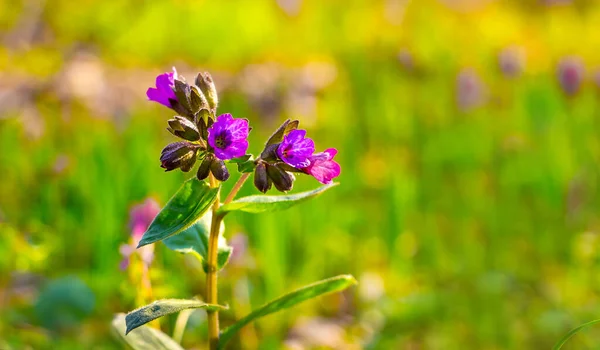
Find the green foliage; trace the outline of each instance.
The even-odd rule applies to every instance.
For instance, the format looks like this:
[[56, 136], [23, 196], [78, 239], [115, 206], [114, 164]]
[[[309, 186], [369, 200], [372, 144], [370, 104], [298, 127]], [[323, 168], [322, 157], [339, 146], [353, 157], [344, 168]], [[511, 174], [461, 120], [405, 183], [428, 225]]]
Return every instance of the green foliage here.
[[573, 329], [566, 334], [554, 345], [553, 350], [560, 350], [567, 341], [577, 333], [585, 328], [586, 328], [595, 324], [600, 323], [600, 319], [590, 321], [579, 326]]
[[347, 275], [340, 275], [305, 286], [270, 302], [262, 306], [222, 331], [219, 343], [219, 348], [223, 349], [229, 340], [243, 327], [249, 323], [257, 319], [293, 306], [305, 301], [322, 295], [341, 291], [357, 283], [354, 277]]
[[[201, 258], [206, 272], [206, 260], [208, 253], [208, 241], [212, 216], [210, 210], [199, 220], [185, 230], [162, 241], [170, 249], [182, 253], [190, 253], [195, 254]], [[224, 224], [221, 222], [217, 261], [219, 270], [224, 267], [232, 254], [233, 248], [227, 244], [227, 242], [223, 235], [224, 228]]]
[[196, 300], [174, 299], [165, 299], [161, 300], [158, 300], [148, 305], [139, 308], [128, 313], [125, 318], [126, 324], [126, 335], [133, 330], [155, 319], [187, 309], [194, 309], [201, 308], [210, 311], [222, 310], [227, 308], [222, 306], [209, 304]]
[[142, 326], [136, 331], [126, 336], [126, 318], [125, 314], [117, 314], [113, 319], [112, 326], [115, 336], [124, 344], [126, 344], [134, 350], [183, 350], [183, 348], [168, 336], [159, 330], [146, 326]]
[[258, 213], [278, 211], [287, 209], [321, 194], [327, 190], [337, 185], [337, 183], [325, 185], [311, 191], [304, 192], [288, 195], [256, 195], [245, 197], [235, 200], [228, 204], [224, 205], [219, 209], [218, 213], [224, 215], [230, 212], [238, 211], [250, 213]]
[[138, 247], [140, 247], [166, 238], [183, 231], [193, 225], [210, 207], [215, 200], [219, 190], [218, 188], [210, 188], [208, 184], [195, 178], [192, 178], [184, 183], [157, 216], [143, 236]]

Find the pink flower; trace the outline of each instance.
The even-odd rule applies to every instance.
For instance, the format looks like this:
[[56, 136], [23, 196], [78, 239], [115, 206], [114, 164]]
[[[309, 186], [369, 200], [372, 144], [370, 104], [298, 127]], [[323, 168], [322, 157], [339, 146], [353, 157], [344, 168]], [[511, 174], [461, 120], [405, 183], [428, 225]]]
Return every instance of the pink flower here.
[[170, 100], [177, 100], [174, 90], [174, 80], [177, 79], [177, 71], [173, 66], [173, 73], [165, 73], [157, 76], [155, 86], [156, 84], [156, 88], [149, 88], [146, 93], [149, 100], [157, 102], [171, 109], [171, 104]]
[[[123, 244], [118, 248], [123, 258], [120, 264], [121, 270], [125, 270], [129, 264], [129, 257], [136, 252], [136, 248], [143, 235], [153, 220], [160, 211], [160, 206], [155, 200], [148, 198], [142, 203], [133, 207], [130, 211], [130, 220], [129, 224], [131, 231], [132, 242], [128, 244]], [[149, 245], [140, 248], [137, 252], [142, 260], [146, 265], [150, 265], [153, 259], [153, 246]]]
[[334, 148], [324, 150], [326, 151], [314, 154], [310, 158], [310, 165], [301, 169], [306, 173], [312, 175], [315, 179], [324, 184], [331, 184], [333, 179], [339, 176], [341, 172], [341, 168], [339, 164], [333, 160], [338, 151]]

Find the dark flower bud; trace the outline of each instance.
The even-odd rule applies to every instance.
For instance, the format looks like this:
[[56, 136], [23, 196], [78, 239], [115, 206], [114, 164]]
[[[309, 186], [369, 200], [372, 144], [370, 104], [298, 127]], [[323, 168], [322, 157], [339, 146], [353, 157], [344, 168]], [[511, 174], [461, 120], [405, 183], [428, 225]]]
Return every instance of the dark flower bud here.
[[189, 85], [183, 81], [176, 79], [174, 80], [175, 88], [175, 94], [177, 97], [177, 101], [179, 104], [186, 112], [184, 115], [194, 114], [194, 112], [192, 111], [190, 99], [191, 89]]
[[292, 174], [285, 171], [280, 167], [276, 165], [269, 164], [267, 167], [267, 173], [270, 178], [277, 189], [282, 192], [286, 192], [292, 189], [295, 178]]
[[194, 164], [196, 159], [197, 147], [196, 145], [186, 142], [176, 142], [168, 145], [163, 149], [160, 157], [161, 163], [161, 167], [169, 171], [179, 168], [185, 172], [189, 171]]
[[266, 164], [261, 162], [255, 167], [254, 180], [254, 185], [260, 192], [265, 193], [271, 188], [272, 182], [267, 173]]
[[209, 107], [206, 98], [202, 92], [198, 87], [194, 86], [190, 86], [190, 104], [193, 113], [197, 113], [203, 108], [207, 108]]
[[220, 181], [224, 182], [228, 179], [230, 175], [227, 169], [223, 160], [218, 159], [214, 158], [210, 165], [210, 170], [215, 178]]
[[197, 177], [199, 180], [203, 180], [207, 178], [209, 174], [210, 170], [210, 166], [214, 158], [212, 154], [208, 154], [203, 160], [197, 171]]
[[271, 135], [266, 144], [266, 148], [271, 145], [278, 144], [282, 142], [285, 135], [287, 135], [290, 131], [298, 129], [299, 121], [297, 120], [293, 120], [291, 121], [288, 119]]
[[180, 116], [176, 116], [168, 121], [169, 127], [166, 129], [174, 135], [189, 141], [198, 141], [200, 138], [200, 134], [198, 129], [194, 123], [187, 119]]
[[196, 84], [200, 89], [206, 98], [207, 101], [210, 108], [214, 110], [217, 108], [218, 102], [218, 98], [216, 88], [211, 75], [207, 72], [203, 73], [198, 73], [196, 80]]
[[279, 146], [279, 143], [275, 144], [273, 144], [267, 145], [263, 151], [260, 156], [261, 159], [269, 161], [273, 161], [278, 159], [277, 150]]

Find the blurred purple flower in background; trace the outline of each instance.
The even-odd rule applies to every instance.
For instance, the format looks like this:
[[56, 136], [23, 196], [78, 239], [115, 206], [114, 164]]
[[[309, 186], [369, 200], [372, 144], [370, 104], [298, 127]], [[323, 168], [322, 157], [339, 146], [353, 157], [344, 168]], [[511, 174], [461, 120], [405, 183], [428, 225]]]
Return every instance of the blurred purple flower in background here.
[[[122, 244], [119, 249], [123, 259], [120, 264], [120, 268], [124, 270], [128, 267], [130, 257], [136, 250], [136, 248], [143, 235], [153, 220], [160, 211], [160, 206], [155, 200], [148, 198], [142, 203], [134, 206], [130, 211], [130, 217], [129, 226], [131, 230], [131, 242], [128, 244]], [[137, 251], [141, 259], [146, 265], [150, 265], [153, 259], [153, 245], [146, 245]]]
[[458, 74], [456, 82], [456, 98], [458, 107], [462, 110], [467, 110], [481, 105], [484, 100], [484, 85], [479, 76], [473, 69], [464, 69]]
[[171, 109], [171, 104], [170, 99], [177, 100], [174, 90], [174, 80], [177, 79], [177, 71], [173, 66], [173, 72], [169, 73], [165, 73], [157, 76], [156, 81], [156, 88], [149, 88], [146, 93], [149, 100], [157, 102]]
[[570, 57], [568, 58], [564, 58], [559, 64], [557, 69], [558, 79], [562, 89], [566, 94], [571, 96], [575, 94], [579, 91], [583, 79], [584, 69], [583, 64], [579, 58], [575, 57]]
[[216, 121], [208, 130], [208, 142], [210, 146], [214, 148], [214, 152], [217, 158], [224, 160], [240, 157], [245, 155], [249, 145], [247, 140], [250, 129], [247, 119], [233, 118], [232, 115], [227, 113], [219, 116]]
[[307, 132], [304, 130], [293, 130], [286, 135], [285, 135], [283, 140], [277, 149], [277, 154], [282, 161], [293, 167], [300, 168], [304, 168], [310, 166], [310, 158], [313, 154], [315, 149], [313, 140], [305, 137]]
[[328, 184], [332, 183], [332, 179], [339, 176], [341, 169], [339, 164], [333, 160], [338, 151], [334, 148], [329, 148], [331, 149], [327, 149], [323, 152], [315, 154], [310, 157], [310, 166], [301, 169], [306, 173], [311, 175], [320, 182], [324, 184]]
[[522, 49], [517, 48], [513, 47], [509, 47], [502, 50], [498, 55], [498, 64], [501, 71], [505, 77], [512, 78], [518, 77], [522, 74], [524, 66], [524, 54]]

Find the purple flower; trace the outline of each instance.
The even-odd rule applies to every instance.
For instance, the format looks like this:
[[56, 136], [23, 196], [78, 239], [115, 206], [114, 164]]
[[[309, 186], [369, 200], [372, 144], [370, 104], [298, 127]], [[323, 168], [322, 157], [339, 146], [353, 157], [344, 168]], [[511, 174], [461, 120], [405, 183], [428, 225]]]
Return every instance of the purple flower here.
[[341, 169], [340, 165], [336, 162], [332, 160], [338, 152], [335, 148], [331, 148], [319, 153], [315, 154], [310, 157], [310, 165], [301, 169], [306, 173], [312, 175], [315, 179], [324, 184], [328, 184], [332, 183], [332, 179], [340, 175]]
[[[148, 198], [143, 203], [133, 207], [130, 212], [130, 220], [129, 224], [131, 231], [131, 242], [128, 244], [123, 244], [118, 248], [123, 258], [120, 264], [121, 270], [125, 270], [129, 264], [130, 256], [136, 252], [136, 248], [143, 235], [153, 220], [160, 211], [160, 207], [158, 203], [152, 199]], [[141, 248], [137, 251], [141, 259], [146, 265], [150, 265], [153, 259], [153, 245], [148, 245]]]
[[174, 80], [177, 79], [177, 71], [173, 66], [173, 73], [165, 73], [157, 76], [156, 81], [156, 88], [149, 88], [146, 93], [149, 100], [157, 102], [167, 107], [171, 108], [171, 104], [170, 99], [177, 100], [174, 90]]
[[232, 115], [227, 113], [219, 116], [216, 121], [208, 130], [208, 142], [210, 146], [214, 148], [214, 152], [217, 158], [224, 160], [240, 157], [245, 155], [248, 148], [248, 143], [247, 139], [250, 129], [247, 119], [233, 118]]
[[580, 59], [575, 57], [570, 57], [562, 60], [559, 64], [557, 73], [560, 84], [563, 90], [566, 94], [571, 96], [576, 94], [579, 90], [583, 79], [584, 69], [583, 65]]
[[306, 136], [306, 130], [292, 130], [286, 135], [285, 135], [283, 140], [277, 149], [277, 154], [282, 161], [293, 167], [300, 168], [304, 168], [310, 166], [310, 158], [313, 154], [315, 149], [313, 140], [304, 137]]

